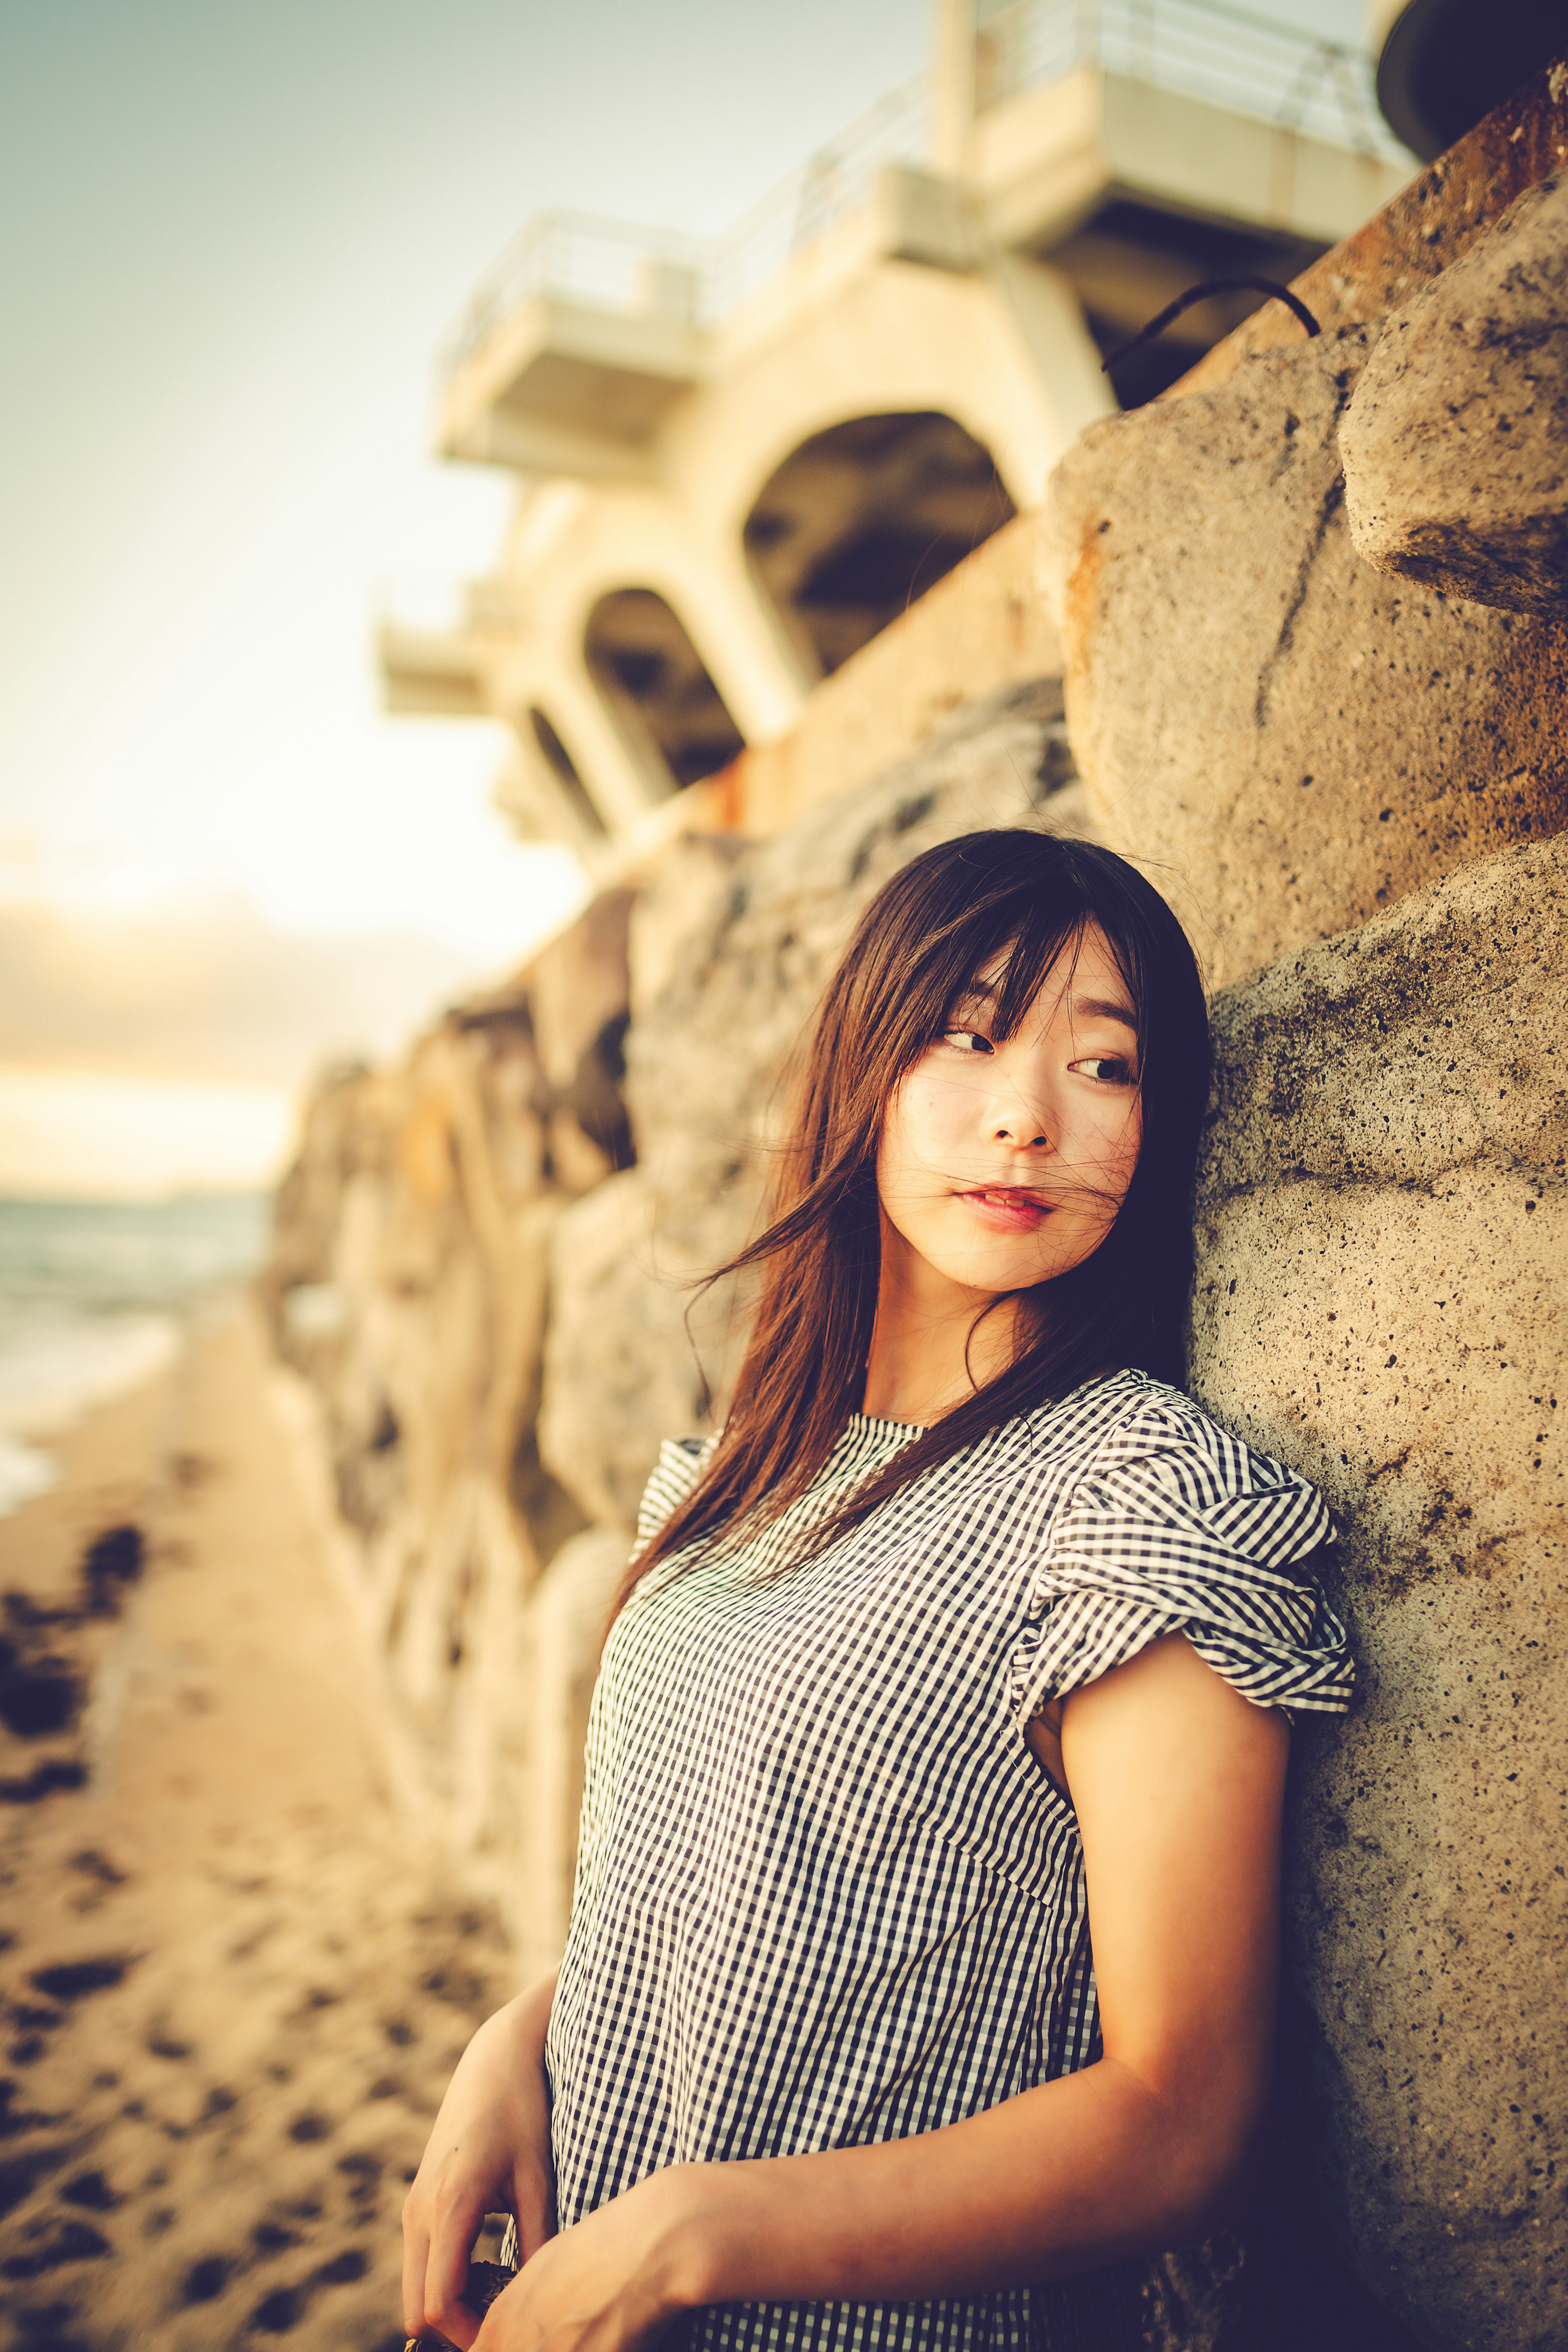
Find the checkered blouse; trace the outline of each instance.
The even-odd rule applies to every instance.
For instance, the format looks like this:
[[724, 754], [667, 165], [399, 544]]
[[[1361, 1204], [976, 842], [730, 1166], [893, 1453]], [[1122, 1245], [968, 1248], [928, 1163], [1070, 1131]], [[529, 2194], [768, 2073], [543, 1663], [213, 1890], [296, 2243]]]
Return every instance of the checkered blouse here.
[[[1027, 1749], [1022, 1727], [1051, 1696], [1076, 1689], [1174, 1630], [1257, 1704], [1334, 1711], [1347, 1705], [1352, 1676], [1343, 1633], [1304, 1566], [1333, 1532], [1322, 1499], [1301, 1478], [1224, 1433], [1184, 1394], [1126, 1371], [1010, 1422], [914, 1481], [822, 1555], [779, 1572], [793, 1538], [915, 1434], [907, 1425], [854, 1414], [810, 1492], [758, 1541], [660, 1563], [639, 1586], [611, 1633], [592, 1705], [576, 1897], [547, 2047], [560, 2219], [565, 2227], [669, 2162], [784, 2156], [927, 2132], [1094, 2061], [1100, 2047], [1082, 1853], [1072, 1808]], [[919, 2304], [725, 2305], [695, 2314], [682, 2331], [692, 2352], [1097, 2352], [1139, 2340], [1124, 2273]], [[666, 1444], [640, 1515], [646, 1541], [699, 1475], [704, 1447]]]

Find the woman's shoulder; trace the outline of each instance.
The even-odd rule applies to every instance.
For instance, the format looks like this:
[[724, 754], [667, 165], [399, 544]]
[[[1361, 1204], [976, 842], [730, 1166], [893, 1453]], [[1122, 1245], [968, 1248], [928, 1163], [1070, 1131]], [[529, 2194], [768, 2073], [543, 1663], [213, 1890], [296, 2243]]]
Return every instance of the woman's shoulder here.
[[716, 1443], [716, 1437], [689, 1436], [664, 1439], [643, 1492], [638, 1512], [636, 1535], [639, 1547], [648, 1542], [695, 1486]]
[[1217, 1565], [1228, 1562], [1228, 1573], [1291, 1574], [1333, 1538], [1334, 1528], [1322, 1495], [1304, 1475], [1232, 1433], [1192, 1396], [1140, 1371], [1117, 1372], [1065, 1400], [1071, 1453], [1071, 1470], [1059, 1489], [1051, 1537], [1054, 1549]]
[[1334, 1530], [1322, 1498], [1307, 1477], [1234, 1435], [1186, 1393], [1134, 1371], [1115, 1375], [1069, 1399], [1082, 1441], [1036, 1563], [1030, 1592], [1031, 1629], [1015, 1661], [1014, 1706], [1021, 1722], [1044, 1695], [1067, 1693], [1120, 1664], [1162, 1633], [1184, 1632], [1204, 1659], [1255, 1702], [1337, 1712], [1348, 1703], [1353, 1674], [1343, 1628], [1323, 1600], [1316, 1570]]
[[1278, 1492], [1287, 1487], [1314, 1492], [1304, 1475], [1249, 1444], [1223, 1425], [1190, 1394], [1142, 1371], [1129, 1368], [1088, 1383], [1057, 1404], [1028, 1417], [1040, 1434], [1061, 1423], [1051, 1433], [1073, 1448], [1086, 1475], [1139, 1468], [1145, 1476], [1188, 1492], [1194, 1501]]

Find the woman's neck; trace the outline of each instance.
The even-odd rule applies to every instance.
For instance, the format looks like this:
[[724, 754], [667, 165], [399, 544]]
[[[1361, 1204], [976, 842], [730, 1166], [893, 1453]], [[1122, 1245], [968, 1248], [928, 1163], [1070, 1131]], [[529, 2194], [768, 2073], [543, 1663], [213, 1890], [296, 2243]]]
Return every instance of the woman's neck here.
[[968, 1289], [935, 1270], [883, 1219], [877, 1310], [868, 1360], [863, 1411], [870, 1416], [929, 1426], [1002, 1371], [1013, 1359], [1018, 1301]]

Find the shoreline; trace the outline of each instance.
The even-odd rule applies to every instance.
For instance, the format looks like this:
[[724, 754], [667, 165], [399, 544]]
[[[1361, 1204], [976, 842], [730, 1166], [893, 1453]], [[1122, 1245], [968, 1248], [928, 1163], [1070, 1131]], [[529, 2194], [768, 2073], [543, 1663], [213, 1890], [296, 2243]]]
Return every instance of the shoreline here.
[[254, 1302], [234, 1292], [194, 1309], [167, 1370], [95, 1408], [53, 1442], [61, 1482], [0, 1521], [9, 1694], [27, 1673], [63, 1718], [49, 1730], [0, 1731], [0, 1779], [20, 1785], [57, 1768], [29, 1801], [0, 1802], [0, 1995], [8, 2031], [0, 2090], [0, 2291], [23, 2344], [106, 2352], [145, 2342], [196, 2352], [285, 2333], [300, 2352], [400, 2352], [397, 2210], [448, 2072], [474, 2024], [510, 1990], [499, 1931], [414, 1848], [388, 1800], [371, 1674], [277, 1413]]

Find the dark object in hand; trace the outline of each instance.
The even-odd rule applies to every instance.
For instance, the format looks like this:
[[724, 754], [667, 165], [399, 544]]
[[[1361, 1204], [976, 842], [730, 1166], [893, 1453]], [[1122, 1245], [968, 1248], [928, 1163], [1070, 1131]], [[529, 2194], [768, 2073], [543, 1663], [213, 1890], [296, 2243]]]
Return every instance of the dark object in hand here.
[[[517, 2274], [514, 2269], [499, 2263], [479, 2261], [470, 2263], [462, 2300], [477, 2314], [482, 2315]], [[447, 2338], [432, 2330], [408, 2339], [404, 2352], [450, 2352]]]

